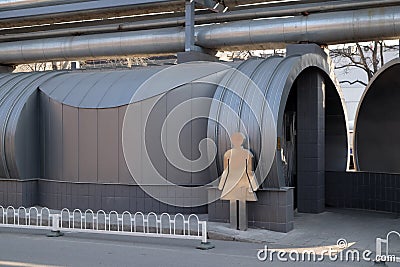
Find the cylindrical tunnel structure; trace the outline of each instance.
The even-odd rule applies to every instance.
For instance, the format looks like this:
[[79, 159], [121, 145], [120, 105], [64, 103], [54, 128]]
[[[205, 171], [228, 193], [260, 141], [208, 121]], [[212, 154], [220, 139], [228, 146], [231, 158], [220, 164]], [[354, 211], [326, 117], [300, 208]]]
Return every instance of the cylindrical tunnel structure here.
[[361, 98], [356, 115], [354, 138], [354, 151], [355, 163], [358, 170], [363, 171], [394, 173], [400, 173], [400, 144], [399, 140], [400, 130], [400, 126], [399, 122], [400, 114], [399, 104], [400, 98], [400, 80], [399, 76], [400, 66], [400, 59], [394, 59], [383, 66], [374, 76], [369, 83]]
[[[284, 145], [284, 119], [291, 93], [295, 91], [298, 78], [316, 73], [324, 79], [325, 170], [345, 170], [347, 166], [348, 152], [346, 117], [340, 92], [336, 86], [327, 60], [322, 56], [315, 54], [296, 55], [249, 60], [240, 64], [230, 63], [195, 62], [173, 66], [138, 68], [132, 70], [102, 71], [51, 72], [16, 74], [4, 74], [0, 76], [0, 125], [2, 130], [0, 135], [1, 177], [21, 180], [35, 178], [66, 184], [87, 183], [85, 194], [96, 193], [96, 185], [114, 184], [118, 189], [106, 198], [121, 202], [120, 185], [139, 185], [147, 194], [161, 202], [152, 210], [161, 211], [167, 209], [165, 205], [184, 207], [204, 207], [208, 200], [207, 190], [183, 193], [167, 191], [161, 186], [193, 188], [215, 185], [222, 170], [221, 156], [230, 146], [228, 135], [235, 131], [243, 131], [247, 137], [247, 146], [255, 156], [255, 164], [259, 181], [265, 181], [263, 187], [281, 188], [288, 185], [285, 178], [280, 142]], [[60, 196], [41, 194], [41, 204], [58, 209], [63, 201], [54, 200], [68, 193], [59, 189]], [[162, 177], [161, 183], [153, 177]], [[102, 205], [90, 208], [108, 208]]]

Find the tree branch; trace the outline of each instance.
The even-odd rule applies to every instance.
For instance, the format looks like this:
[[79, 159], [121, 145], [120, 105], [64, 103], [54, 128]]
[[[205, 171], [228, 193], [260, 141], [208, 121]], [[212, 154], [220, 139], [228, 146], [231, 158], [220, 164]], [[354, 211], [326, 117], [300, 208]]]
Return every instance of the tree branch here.
[[365, 71], [367, 72], [368, 71], [363, 65], [353, 64], [349, 64], [347, 65], [339, 66], [335, 66], [335, 69], [341, 69], [351, 67], [355, 67], [360, 68]]
[[359, 51], [362, 64], [366, 69], [368, 77], [368, 81], [369, 80], [371, 79], [373, 75], [370, 68], [368, 67], [368, 63], [367, 63], [365, 55], [362, 49], [360, 44], [357, 41], [356, 45], [358, 50]]
[[364, 82], [359, 80], [352, 81], [348, 81], [346, 80], [344, 81], [340, 81], [341, 85], [343, 83], [347, 83], [351, 85], [358, 83], [363, 85], [366, 86], [368, 85]]

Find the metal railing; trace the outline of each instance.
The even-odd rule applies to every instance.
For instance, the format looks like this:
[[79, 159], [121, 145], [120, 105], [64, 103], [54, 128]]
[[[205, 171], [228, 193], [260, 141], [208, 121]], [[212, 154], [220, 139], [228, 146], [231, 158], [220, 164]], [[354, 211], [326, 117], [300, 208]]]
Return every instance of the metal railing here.
[[[400, 233], [396, 231], [390, 231], [386, 236], [386, 238], [385, 239], [381, 238], [376, 238], [376, 258], [378, 261], [389, 262], [400, 262], [400, 257], [396, 257], [395, 255], [390, 255], [389, 244], [389, 238], [391, 235], [398, 236], [400, 239]], [[382, 250], [382, 244], [384, 244], [384, 248], [385, 252], [383, 255]]]
[[0, 227], [35, 229], [47, 229], [53, 231], [79, 232], [137, 236], [146, 237], [158, 237], [201, 240], [203, 244], [207, 243], [207, 221], [200, 221], [197, 215], [191, 214], [186, 217], [180, 213], [173, 215], [166, 213], [159, 215], [153, 212], [146, 214], [141, 212], [131, 213], [127, 211], [120, 214], [115, 211], [107, 213], [102, 210], [95, 212], [90, 209], [83, 211], [76, 209], [72, 211], [66, 208], [59, 211], [52, 211], [46, 207], [40, 208], [32, 207], [28, 208], [22, 207], [16, 208], [9, 206], [6, 208], [0, 205]]

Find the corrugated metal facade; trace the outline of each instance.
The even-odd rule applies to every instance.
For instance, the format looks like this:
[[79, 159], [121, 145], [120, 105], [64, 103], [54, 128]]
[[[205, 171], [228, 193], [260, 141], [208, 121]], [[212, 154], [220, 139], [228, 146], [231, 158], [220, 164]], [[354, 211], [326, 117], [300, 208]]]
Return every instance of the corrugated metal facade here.
[[[346, 170], [348, 158], [348, 149], [347, 130], [343, 99], [331, 79], [328, 63], [320, 56], [312, 54], [296, 55], [286, 57], [273, 57], [263, 60], [248, 60], [237, 68], [247, 76], [241, 76], [234, 73], [218, 87], [214, 97], [221, 102], [215, 102], [210, 111], [210, 117], [219, 123], [209, 122], [209, 134], [218, 144], [218, 155], [217, 159], [219, 171], [221, 173], [223, 154], [230, 146], [228, 133], [239, 131], [244, 131], [248, 133], [250, 149], [254, 153], [257, 163], [257, 175], [262, 179], [268, 176], [266, 187], [280, 187], [285, 186], [285, 180], [283, 176], [281, 150], [276, 148], [277, 143], [276, 138], [283, 141], [283, 118], [288, 97], [290, 92], [296, 85], [296, 80], [305, 69], [312, 68], [324, 74], [326, 85], [326, 105], [325, 158], [327, 170]], [[237, 117], [227, 116], [227, 109], [233, 110]], [[255, 97], [258, 90], [261, 90], [261, 97]], [[263, 102], [263, 96], [271, 109]], [[248, 76], [254, 84], [248, 82]], [[229, 91], [225, 88], [234, 88]], [[275, 125], [270, 124], [272, 120]], [[260, 155], [263, 159], [259, 160]], [[225, 126], [223, 130], [221, 125]]]

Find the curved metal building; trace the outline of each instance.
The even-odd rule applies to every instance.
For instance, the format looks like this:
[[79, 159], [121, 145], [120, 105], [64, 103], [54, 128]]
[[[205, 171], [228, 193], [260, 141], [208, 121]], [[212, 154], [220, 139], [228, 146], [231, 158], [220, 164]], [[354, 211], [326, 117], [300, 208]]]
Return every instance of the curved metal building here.
[[382, 67], [374, 76], [368, 85], [360, 101], [356, 115], [354, 139], [354, 149], [355, 163], [358, 170], [363, 171], [367, 171], [393, 173], [400, 173], [400, 142], [397, 141], [400, 133], [400, 124], [397, 123], [400, 117], [400, 109], [398, 108], [400, 96], [400, 81], [399, 77], [400, 65], [400, 59], [394, 59]]
[[[343, 103], [327, 61], [321, 54], [294, 54], [285, 58], [279, 57], [249, 60], [239, 64], [233, 63], [229, 65], [209, 62], [195, 62], [169, 67], [152, 67], [129, 70], [85, 72], [59, 72], [16, 74], [3, 74], [0, 78], [0, 93], [1, 157], [0, 174], [17, 182], [33, 181], [34, 185], [29, 186], [31, 202], [53, 208], [78, 208], [183, 212], [209, 212], [210, 219], [223, 220], [226, 212], [217, 201], [207, 205], [207, 200], [217, 200], [217, 193], [213, 187], [221, 171], [221, 157], [229, 146], [228, 133], [240, 130], [248, 136], [250, 150], [254, 153], [258, 178], [265, 181], [258, 194], [260, 199], [249, 211], [255, 225], [281, 231], [288, 231], [294, 226], [291, 218], [260, 218], [256, 215], [269, 213], [260, 204], [271, 194], [280, 199], [285, 199], [285, 204], [277, 202], [277, 206], [293, 212], [295, 201], [298, 207], [310, 207], [312, 213], [324, 206], [323, 183], [325, 170], [346, 170], [348, 158], [347, 133]], [[293, 202], [292, 190], [286, 186], [296, 186], [298, 199]], [[171, 184], [193, 189], [183, 193], [171, 186]], [[197, 192], [194, 188], [207, 186], [208, 190]], [[216, 146], [214, 151], [208, 142], [210, 139]], [[154, 179], [159, 176], [165, 182], [159, 183]], [[310, 200], [321, 206], [309, 205]]]

